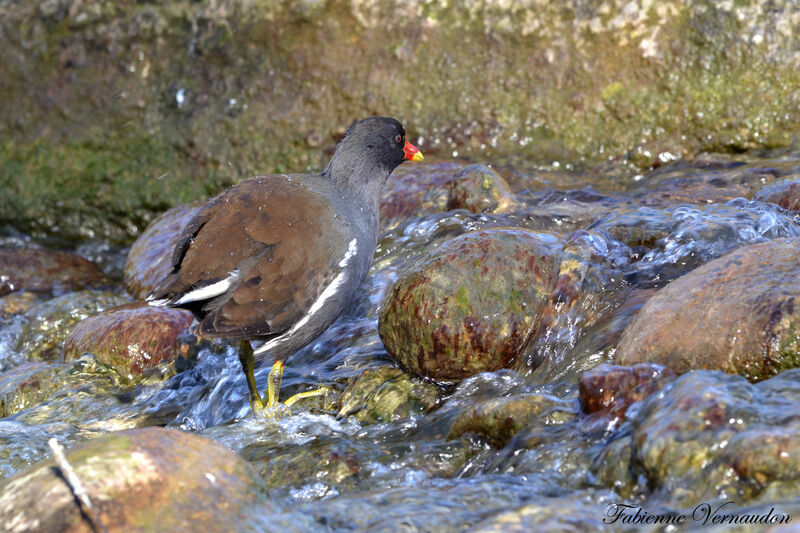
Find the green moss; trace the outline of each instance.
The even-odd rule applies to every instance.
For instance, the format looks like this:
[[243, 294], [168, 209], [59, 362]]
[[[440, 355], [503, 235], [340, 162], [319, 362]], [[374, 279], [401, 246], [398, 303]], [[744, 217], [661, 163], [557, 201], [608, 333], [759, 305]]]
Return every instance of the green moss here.
[[[688, 158], [703, 150], [732, 152], [789, 146], [800, 127], [800, 72], [791, 58], [799, 47], [794, 31], [780, 33], [765, 14], [742, 20], [712, 2], [664, 2], [665, 15], [652, 6], [637, 23], [615, 25], [620, 12], [611, 0], [580, 8], [559, 2], [511, 5], [494, 2], [423, 3], [414, 11], [401, 3], [275, 2], [204, 4], [182, 1], [151, 4], [129, 1], [99, 7], [65, 0], [61, 14], [41, 14], [34, 2], [9, 5], [2, 22], [7, 44], [0, 52], [7, 75], [0, 79], [0, 101], [15, 103], [0, 107], [0, 159], [0, 185], [11, 194], [0, 207], [0, 219], [28, 231], [56, 233], [75, 239], [95, 235], [126, 242], [158, 212], [177, 203], [201, 198], [251, 174], [321, 168], [336, 137], [354, 118], [375, 113], [397, 116], [424, 139], [423, 152], [493, 161], [515, 155], [530, 163], [559, 163], [586, 168], [611, 160], [636, 170], [655, 164], [661, 151]], [[768, 33], [760, 46], [749, 41], [756, 28]], [[653, 56], [643, 57], [643, 38], [654, 40]], [[184, 88], [186, 101], [178, 106], [174, 95]]]

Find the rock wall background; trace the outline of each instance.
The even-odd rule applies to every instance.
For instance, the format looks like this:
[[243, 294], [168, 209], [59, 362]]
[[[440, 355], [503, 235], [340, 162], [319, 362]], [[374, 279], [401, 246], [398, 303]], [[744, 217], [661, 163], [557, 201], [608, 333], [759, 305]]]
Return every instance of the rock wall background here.
[[428, 1], [135, 1], [47, 0], [32, 2], [0, 1], [0, 222], [36, 235], [55, 234], [67, 239], [101, 238], [128, 244], [156, 214], [175, 204], [201, 199], [251, 174], [320, 168], [350, 121], [371, 113], [400, 117], [426, 154], [498, 162], [511, 160], [624, 175], [704, 151], [735, 152], [793, 146], [800, 123], [800, 9], [792, 1], [654, 1], [458, 0], [448, 3]]

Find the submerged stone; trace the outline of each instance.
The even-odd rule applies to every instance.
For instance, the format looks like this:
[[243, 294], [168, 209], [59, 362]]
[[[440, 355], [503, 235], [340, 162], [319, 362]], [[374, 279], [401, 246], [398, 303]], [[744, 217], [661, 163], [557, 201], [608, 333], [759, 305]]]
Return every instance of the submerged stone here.
[[132, 245], [127, 257], [123, 273], [125, 286], [128, 292], [137, 299], [145, 299], [155, 287], [171, 270], [172, 253], [184, 228], [196, 211], [198, 204], [184, 204], [172, 208], [162, 214], [151, 223]]
[[453, 178], [446, 206], [447, 210], [464, 209], [476, 213], [494, 212], [507, 210], [513, 203], [513, 194], [507, 182], [494, 170], [482, 164], [468, 165], [457, 172]]
[[29, 359], [53, 360], [61, 358], [63, 343], [76, 323], [102, 310], [126, 303], [127, 299], [110, 293], [90, 290], [64, 294], [56, 298], [44, 301], [29, 309], [24, 315], [27, 320], [18, 339], [16, 350]]
[[648, 300], [624, 331], [615, 354], [615, 362], [624, 365], [651, 362], [667, 366], [678, 374], [697, 369], [716, 369], [739, 374], [753, 381], [762, 380], [788, 369], [800, 366], [800, 340], [797, 333], [800, 329], [800, 265], [800, 239], [776, 239], [769, 242], [746, 246], [701, 267], [672, 282]]
[[370, 424], [391, 422], [416, 414], [426, 413], [436, 407], [439, 390], [436, 386], [413, 377], [396, 368], [383, 366], [373, 369], [368, 369], [352, 381], [342, 396], [337, 417], [353, 416], [362, 423]]
[[552, 235], [513, 229], [491, 229], [462, 235], [443, 244], [433, 253], [423, 258], [405, 272], [395, 284], [384, 304], [379, 323], [379, 332], [386, 349], [405, 370], [418, 375], [439, 380], [459, 380], [484, 371], [492, 371], [506, 366], [523, 350], [534, 334], [540, 314], [548, 300], [557, 270], [560, 242]]
[[[258, 505], [262, 512], [275, 512], [264, 498], [264, 485], [255, 469], [235, 453], [214, 441], [177, 430], [153, 427], [119, 432], [98, 437], [69, 450], [65, 455], [92, 502], [94, 513], [109, 531], [185, 531], [199, 528], [204, 531], [221, 532], [245, 525], [251, 507]], [[6, 531], [92, 531], [60, 469], [52, 459], [47, 459], [0, 484], [0, 526]]]
[[146, 304], [137, 302], [105, 310], [81, 321], [74, 327], [64, 343], [64, 359], [68, 361], [79, 357], [86, 352], [94, 354], [99, 361], [114, 368], [121, 374], [132, 378], [143, 375], [147, 370], [154, 368], [163, 363], [171, 362], [181, 355], [179, 336], [187, 330], [194, 320], [193, 316], [188, 310], [169, 308], [151, 307]]
[[61, 384], [58, 380], [60, 372], [64, 367], [62, 363], [28, 362], [13, 368], [0, 374], [0, 418], [8, 417], [22, 410], [39, 403], [49, 397], [51, 393], [57, 390]]
[[522, 394], [485, 401], [476, 406], [467, 408], [458, 414], [450, 428], [446, 438], [455, 439], [466, 433], [476, 434], [495, 447], [502, 448], [520, 431], [538, 423], [542, 425], [565, 422], [577, 415], [574, 403], [543, 394]]
[[30, 248], [31, 249], [0, 249], [0, 296], [17, 291], [33, 291], [37, 292], [50, 291], [56, 294], [90, 288], [106, 287], [110, 283], [99, 267], [78, 254]]
[[[599, 478], [606, 483], [648, 493], [648, 501], [679, 508], [718, 499], [747, 502], [760, 497], [772, 502], [800, 497], [800, 428], [796, 419], [800, 401], [800, 370], [792, 370], [754, 385], [740, 377], [705, 371], [692, 372], [680, 377], [657, 394], [645, 399], [598, 456], [595, 463]], [[641, 475], [642, 485], [635, 488]]]

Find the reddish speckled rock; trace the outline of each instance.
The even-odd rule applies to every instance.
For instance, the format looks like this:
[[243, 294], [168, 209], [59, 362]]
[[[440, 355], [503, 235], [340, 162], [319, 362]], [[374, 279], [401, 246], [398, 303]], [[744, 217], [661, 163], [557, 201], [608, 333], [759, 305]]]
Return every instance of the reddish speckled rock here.
[[771, 184], [763, 188], [755, 195], [755, 199], [761, 201], [774, 203], [786, 209], [796, 211], [800, 211], [800, 181], [796, 177], [776, 183]]
[[163, 362], [168, 362], [179, 356], [179, 345], [178, 336], [190, 326], [194, 319], [190, 312], [180, 309], [150, 307], [143, 303], [138, 302], [110, 309], [87, 318], [77, 324], [65, 341], [64, 350], [65, 360], [76, 359], [86, 352], [92, 353], [102, 362], [131, 377], [141, 374], [148, 369], [154, 367]]
[[153, 221], [139, 237], [132, 246], [127, 258], [123, 273], [125, 286], [130, 294], [139, 299], [146, 298], [158, 282], [162, 280], [169, 272], [173, 250], [179, 239], [181, 232], [194, 214], [199, 204], [186, 204], [174, 207], [165, 212]]
[[[274, 512], [264, 497], [264, 485], [255, 469], [237, 454], [212, 440], [176, 430], [152, 427], [114, 433], [93, 439], [68, 451], [67, 459], [87, 491], [95, 512], [109, 532], [136, 531], [193, 531], [222, 532], [240, 528], [255, 529], [244, 524], [251, 506], [258, 505], [261, 513]], [[37, 531], [86, 532], [92, 531], [53, 460], [48, 458], [0, 485], [0, 526], [7, 532]]]
[[761, 380], [800, 365], [800, 266], [800, 239], [783, 238], [744, 247], [704, 265], [673, 281], [651, 298], [624, 331], [615, 354], [615, 362], [624, 365], [652, 362], [668, 366], [678, 374], [697, 369], [716, 369], [745, 376], [752, 381]]
[[55, 295], [82, 289], [102, 287], [108, 285], [108, 281], [99, 267], [90, 261], [77, 254], [66, 252], [59, 252], [41, 249], [0, 249], [0, 295], [22, 290], [38, 292], [52, 291]]
[[633, 403], [642, 400], [651, 394], [659, 390], [667, 383], [675, 379], [675, 374], [670, 369], [656, 364], [644, 363], [630, 367], [616, 366], [602, 364], [584, 373], [579, 379], [580, 399], [583, 410], [589, 413], [605, 411], [611, 416], [623, 418], [628, 407]]
[[540, 314], [549, 297], [558, 267], [560, 241], [552, 235], [513, 229], [493, 229], [463, 235], [446, 242], [433, 254], [421, 260], [407, 271], [395, 284], [383, 307], [379, 322], [379, 333], [386, 348], [404, 369], [415, 374], [439, 380], [459, 380], [484, 371], [492, 371], [506, 366], [527, 344], [534, 334]]
[[484, 165], [477, 164], [467, 166], [457, 172], [452, 181], [446, 208], [450, 210], [457, 209], [465, 209], [475, 213], [482, 213], [503, 211], [509, 208], [513, 202], [513, 194], [507, 182], [494, 170]]

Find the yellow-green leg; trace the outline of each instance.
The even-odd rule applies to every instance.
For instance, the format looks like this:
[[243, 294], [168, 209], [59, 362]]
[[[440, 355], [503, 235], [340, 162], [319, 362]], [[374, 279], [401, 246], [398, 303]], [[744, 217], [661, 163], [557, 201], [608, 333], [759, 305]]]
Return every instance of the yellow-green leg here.
[[239, 359], [246, 377], [249, 393], [249, 400], [252, 413], [263, 410], [265, 406], [262, 398], [257, 389], [254, 371], [255, 364], [253, 350], [249, 341], [245, 340], [241, 340], [239, 346]]
[[274, 361], [274, 363], [268, 377], [268, 385], [267, 408], [272, 408], [277, 406], [284, 369], [284, 362], [280, 360]]
[[[279, 400], [280, 389], [285, 366], [283, 361], [279, 360], [275, 361], [269, 374], [266, 404], [257, 389], [254, 373], [254, 362], [253, 351], [249, 341], [240, 341], [239, 358], [245, 373], [249, 389], [251, 412], [255, 413], [267, 410], [275, 410], [275, 416], [279, 406], [289, 407], [301, 399], [311, 397], [323, 395], [329, 391], [329, 387], [321, 387], [315, 390], [298, 393], [289, 398], [285, 403], [281, 404]], [[265, 416], [272, 416], [267, 411]]]

